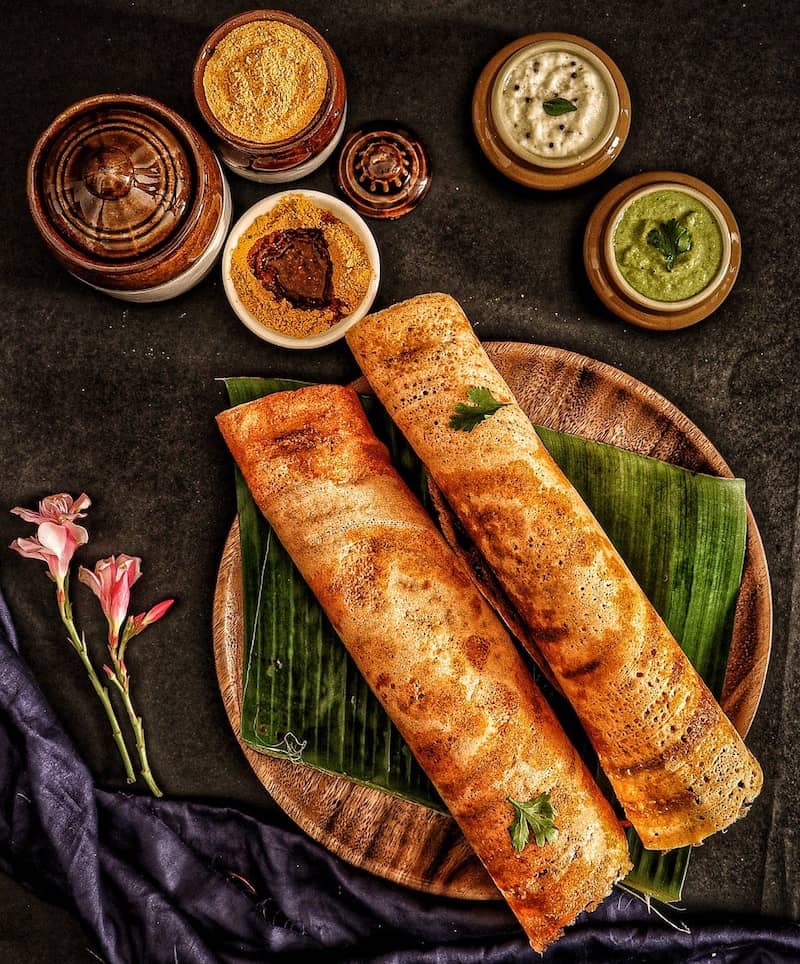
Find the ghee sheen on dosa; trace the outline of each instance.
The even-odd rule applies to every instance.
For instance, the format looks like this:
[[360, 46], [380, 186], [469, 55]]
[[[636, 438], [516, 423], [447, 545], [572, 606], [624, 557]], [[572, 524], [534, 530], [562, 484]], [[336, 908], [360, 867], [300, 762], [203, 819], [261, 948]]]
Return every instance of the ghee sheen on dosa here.
[[[469, 574], [390, 463], [387, 450], [372, 431], [355, 392], [333, 385], [274, 394], [230, 410], [217, 417], [221, 431], [256, 501], [314, 593], [366, 679], [390, 715], [526, 931], [534, 949], [543, 950], [581, 911], [598, 903], [630, 866], [625, 837], [616, 818], [532, 679], [507, 632], [474, 587]], [[507, 797], [525, 801], [547, 792], [555, 809], [556, 841], [514, 851], [508, 829], [515, 815]]]
[[[580, 497], [549, 455], [528, 419], [484, 351], [459, 305], [450, 296], [424, 295], [364, 318], [351, 329], [346, 338], [371, 386], [419, 456], [518, 611], [587, 732], [629, 820], [649, 849], [668, 849], [697, 842], [741, 817], [761, 788], [760, 768]], [[498, 402], [509, 403], [468, 433], [449, 426], [455, 408], [473, 387], [487, 387]]]

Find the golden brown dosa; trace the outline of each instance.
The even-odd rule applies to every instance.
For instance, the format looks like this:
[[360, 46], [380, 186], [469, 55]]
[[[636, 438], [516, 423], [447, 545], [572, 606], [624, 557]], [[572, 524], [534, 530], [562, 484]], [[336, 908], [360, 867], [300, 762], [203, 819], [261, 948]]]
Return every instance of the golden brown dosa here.
[[[258, 504], [320, 602], [368, 682], [399, 729], [527, 933], [533, 947], [542, 951], [582, 910], [595, 906], [630, 866], [625, 837], [617, 819], [530, 676], [508, 634], [473, 585], [465, 566], [451, 551], [424, 510], [391, 465], [387, 450], [373, 434], [356, 394], [349, 388], [321, 386], [275, 394], [227, 411], [218, 417], [219, 426]], [[533, 839], [520, 853], [514, 850], [508, 831], [515, 814], [508, 797], [526, 801], [547, 792], [555, 809], [556, 841], [538, 846]]]
[[[760, 768], [586, 506], [542, 444], [530, 422], [482, 348], [458, 303], [442, 294], [421, 296], [362, 319], [347, 334], [347, 341], [373, 389], [421, 459], [525, 622], [589, 735], [626, 814], [648, 848], [667, 849], [698, 842], [742, 816], [762, 786]], [[487, 387], [504, 406], [470, 432], [456, 431], [448, 425], [455, 408], [473, 387]]]

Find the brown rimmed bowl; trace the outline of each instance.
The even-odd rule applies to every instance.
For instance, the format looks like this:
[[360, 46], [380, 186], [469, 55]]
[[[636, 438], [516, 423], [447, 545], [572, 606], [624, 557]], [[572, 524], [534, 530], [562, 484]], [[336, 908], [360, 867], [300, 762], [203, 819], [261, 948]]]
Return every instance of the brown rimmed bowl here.
[[[651, 330], [677, 330], [693, 325], [706, 318], [722, 304], [733, 286], [741, 264], [741, 236], [733, 213], [722, 197], [706, 183], [688, 174], [666, 171], [653, 171], [627, 179], [610, 191], [599, 203], [591, 215], [585, 231], [583, 249], [584, 264], [592, 288], [606, 307], [623, 320]], [[723, 256], [720, 268], [710, 283], [693, 297], [675, 302], [660, 302], [642, 295], [624, 279], [616, 263], [613, 246], [613, 237], [618, 223], [630, 203], [650, 190], [679, 190], [699, 199], [717, 220], [723, 239]]]
[[[323, 164], [333, 153], [344, 131], [347, 105], [345, 79], [340, 61], [324, 37], [308, 23], [284, 11], [260, 9], [233, 16], [215, 28], [203, 44], [195, 62], [193, 73], [193, 91], [198, 108], [205, 122], [217, 138], [217, 148], [224, 163], [234, 172], [247, 179], [272, 183], [286, 183], [306, 176]], [[203, 79], [206, 66], [221, 40], [237, 28], [256, 21], [276, 21], [292, 26], [307, 36], [320, 50], [328, 71], [328, 81], [325, 96], [317, 113], [308, 125], [292, 137], [269, 143], [246, 140], [226, 129], [210, 109], [205, 93]]]
[[[524, 36], [502, 48], [488, 63], [481, 73], [474, 92], [472, 104], [473, 128], [482, 151], [498, 171], [524, 186], [544, 190], [560, 190], [574, 187], [592, 179], [608, 168], [620, 154], [629, 133], [631, 118], [631, 101], [628, 87], [617, 65], [603, 50], [584, 38], [561, 32], [543, 32]], [[555, 166], [549, 163], [540, 164], [525, 158], [507, 144], [494, 117], [493, 104], [496, 82], [511, 61], [525, 48], [540, 44], [565, 45], [579, 49], [589, 60], [600, 64], [613, 85], [611, 100], [615, 114], [591, 152], [571, 161]]]

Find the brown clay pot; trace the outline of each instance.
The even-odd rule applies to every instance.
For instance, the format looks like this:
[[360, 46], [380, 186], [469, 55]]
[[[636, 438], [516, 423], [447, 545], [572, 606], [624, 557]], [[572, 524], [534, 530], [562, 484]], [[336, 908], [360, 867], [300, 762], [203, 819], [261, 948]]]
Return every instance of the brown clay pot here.
[[50, 251], [74, 276], [113, 296], [130, 301], [158, 301], [177, 296], [201, 280], [209, 272], [222, 248], [232, 212], [228, 188], [216, 157], [195, 129], [169, 107], [144, 96], [111, 94], [92, 97], [72, 105], [59, 115], [38, 138], [30, 159], [27, 176], [27, 196], [34, 223]]
[[[574, 187], [596, 177], [610, 166], [620, 154], [628, 135], [631, 121], [631, 102], [628, 87], [617, 65], [603, 50], [584, 38], [560, 32], [543, 32], [522, 37], [503, 48], [491, 59], [481, 73], [474, 92], [472, 104], [473, 129], [482, 151], [497, 170], [523, 186], [544, 190], [559, 190]], [[606, 136], [592, 148], [592, 152], [574, 161], [555, 166], [538, 165], [534, 157], [527, 159], [509, 147], [502, 136], [493, 112], [494, 85], [511, 59], [525, 48], [535, 44], [560, 48], [565, 45], [592, 59], [605, 75], [616, 106]]]

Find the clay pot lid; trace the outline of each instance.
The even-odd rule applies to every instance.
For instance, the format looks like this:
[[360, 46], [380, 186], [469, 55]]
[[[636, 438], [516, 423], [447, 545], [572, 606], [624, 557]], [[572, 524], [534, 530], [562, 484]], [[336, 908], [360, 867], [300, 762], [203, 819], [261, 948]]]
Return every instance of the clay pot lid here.
[[[583, 251], [584, 265], [592, 288], [606, 307], [623, 320], [651, 330], [677, 330], [691, 326], [706, 318], [719, 307], [729, 294], [737, 278], [741, 262], [742, 248], [739, 228], [731, 209], [724, 200], [712, 187], [701, 180], [685, 173], [670, 171], [651, 171], [629, 178], [617, 185], [602, 198], [590, 216], [584, 236]], [[678, 191], [688, 188], [703, 199], [718, 219], [720, 229], [727, 234], [728, 258], [724, 259], [721, 277], [708, 286], [707, 296], [693, 300], [693, 305], [680, 310], [645, 304], [623, 289], [608, 262], [608, 236], [616, 216], [632, 197], [651, 184]]]
[[429, 190], [431, 181], [431, 163], [426, 149], [416, 134], [408, 128], [393, 123], [379, 121], [370, 123], [350, 132], [341, 148], [335, 170], [335, 180], [339, 189], [358, 212], [366, 216], [382, 219], [395, 219], [410, 213], [421, 201]]
[[31, 163], [37, 173], [31, 186], [38, 199], [39, 226], [52, 236], [52, 231], [72, 249], [75, 256], [108, 263], [130, 262], [163, 250], [184, 226], [193, 201], [197, 179], [195, 161], [185, 139], [181, 121], [169, 109], [145, 97], [107, 95], [77, 103], [61, 114], [39, 138]]

